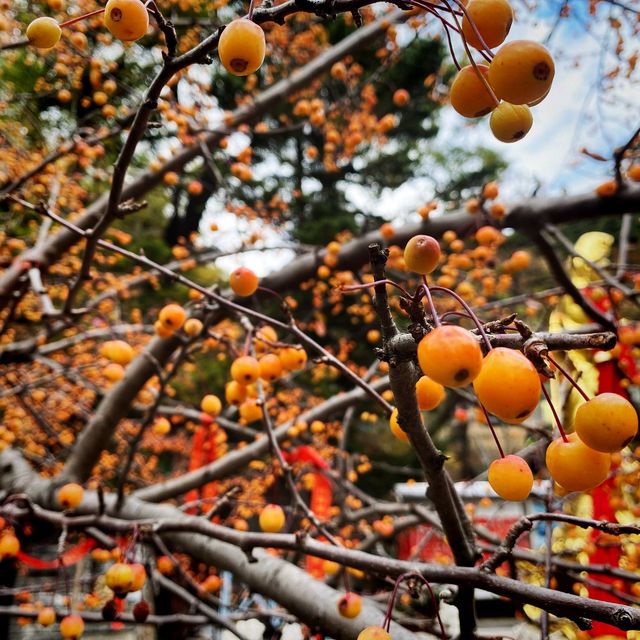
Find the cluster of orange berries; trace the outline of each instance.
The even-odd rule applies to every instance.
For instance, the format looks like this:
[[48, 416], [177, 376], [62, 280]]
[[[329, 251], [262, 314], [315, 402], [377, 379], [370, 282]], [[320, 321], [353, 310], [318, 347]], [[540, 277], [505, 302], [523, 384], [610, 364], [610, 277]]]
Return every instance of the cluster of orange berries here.
[[272, 327], [266, 326], [259, 329], [254, 340], [254, 347], [256, 351], [256, 357], [249, 355], [240, 356], [233, 361], [230, 371], [231, 379], [225, 386], [225, 398], [228, 403], [238, 407], [240, 416], [243, 422], [250, 423], [262, 419], [262, 408], [257, 400], [257, 392], [254, 385], [260, 379], [265, 382], [272, 383], [289, 372], [301, 370], [305, 367], [307, 360], [307, 355], [304, 349], [292, 346], [276, 346], [277, 334]]
[[[125, 42], [131, 42], [137, 40], [146, 34], [149, 24], [149, 16], [146, 8], [142, 0], [109, 0], [104, 9], [104, 24], [113, 36]], [[55, 46], [61, 38], [62, 32], [61, 26], [65, 26], [79, 19], [74, 19], [66, 23], [59, 24], [53, 17], [38, 17], [27, 26], [26, 36], [32, 46], [43, 49], [49, 49]], [[89, 16], [82, 16], [81, 19]]]
[[[442, 402], [446, 388], [459, 388], [472, 383], [477, 398], [487, 411], [509, 424], [519, 424], [528, 418], [537, 407], [541, 392], [541, 376], [529, 359], [518, 350], [501, 347], [493, 348], [484, 356], [477, 336], [457, 325], [440, 325], [423, 337], [417, 348], [418, 361], [424, 376], [415, 384], [418, 403], [422, 410], [432, 409]], [[607, 478], [611, 462], [611, 453], [619, 451], [629, 444], [638, 431], [638, 419], [636, 411], [629, 401], [617, 394], [605, 393], [590, 399], [578, 408], [574, 421], [574, 432], [568, 438], [563, 434], [547, 448], [546, 460], [549, 474], [566, 491], [580, 491], [592, 489]], [[488, 479], [495, 492], [506, 500], [524, 500], [530, 493], [533, 483], [533, 473], [524, 459], [514, 455], [508, 455], [494, 461], [489, 468]], [[424, 276], [434, 270], [440, 259], [440, 248], [436, 240], [428, 236], [416, 236], [407, 243], [404, 258], [406, 267]], [[400, 439], [409, 439], [398, 421], [397, 409], [390, 417], [390, 429]]]
[[[532, 127], [533, 119], [529, 107], [537, 105], [547, 96], [553, 80], [555, 69], [552, 56], [544, 46], [534, 41], [518, 40], [502, 46], [492, 58], [488, 65], [474, 63], [461, 69], [455, 78], [451, 87], [450, 96], [452, 107], [463, 116], [470, 118], [481, 117], [491, 112], [490, 127], [495, 137], [502, 142], [514, 142], [524, 137]], [[502, 44], [508, 35], [513, 19], [513, 12], [508, 0], [471, 0], [466, 8], [462, 23], [462, 35], [469, 45], [481, 51], [487, 51]]]
[[125, 370], [125, 366], [131, 362], [135, 354], [133, 347], [123, 340], [111, 340], [104, 343], [100, 350], [100, 355], [111, 361], [103, 370], [103, 375], [112, 382], [116, 382], [124, 377]]
[[203, 324], [198, 318], [193, 317], [187, 319], [187, 315], [186, 311], [182, 306], [175, 303], [171, 303], [162, 308], [154, 325], [155, 332], [159, 337], [164, 338], [170, 337], [176, 332], [183, 328], [185, 334], [189, 337], [196, 337], [202, 332]]

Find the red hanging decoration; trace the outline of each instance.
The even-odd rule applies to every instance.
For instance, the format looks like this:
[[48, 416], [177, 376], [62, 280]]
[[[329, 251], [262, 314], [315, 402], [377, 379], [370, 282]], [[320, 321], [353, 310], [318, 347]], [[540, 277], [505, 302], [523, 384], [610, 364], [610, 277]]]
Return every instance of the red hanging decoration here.
[[[216, 441], [218, 428], [214, 423], [212, 417], [203, 412], [200, 417], [201, 423], [196, 429], [194, 433], [188, 467], [188, 471], [194, 471], [216, 460], [217, 458], [217, 445]], [[185, 496], [185, 502], [196, 502], [200, 500], [208, 500], [217, 496], [217, 483], [211, 482], [202, 487], [190, 490]], [[187, 509], [187, 513], [192, 514], [198, 513], [198, 508], [194, 506]]]

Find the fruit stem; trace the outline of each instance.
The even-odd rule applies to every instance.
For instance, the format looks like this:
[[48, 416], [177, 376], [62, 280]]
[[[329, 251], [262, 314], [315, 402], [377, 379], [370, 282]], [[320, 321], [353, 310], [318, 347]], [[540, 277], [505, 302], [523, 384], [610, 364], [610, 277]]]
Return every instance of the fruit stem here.
[[[462, 41], [465, 51], [476, 74], [495, 103], [495, 106], [498, 106], [500, 102], [488, 81], [480, 71], [472, 55], [457, 17], [454, 13], [453, 16], [454, 20], [459, 29]], [[490, 54], [488, 60], [491, 61], [493, 57], [493, 53], [487, 46], [475, 26], [473, 22], [469, 17], [465, 5], [459, 0], [454, 0], [463, 11], [473, 28], [482, 45], [487, 48], [487, 49]], [[448, 0], [442, 0], [443, 3], [451, 10]], [[481, 51], [480, 52], [487, 60], [487, 56]]]
[[437, 327], [441, 326], [441, 322], [434, 304], [430, 289], [427, 283], [426, 276], [423, 275], [423, 283], [422, 287], [426, 296], [430, 310], [433, 320], [434, 325]]
[[68, 27], [73, 24], [84, 20], [89, 18], [100, 14], [104, 12], [104, 7], [99, 9], [95, 10], [86, 14], [72, 18], [64, 22], [58, 24], [60, 28]]
[[255, 331], [251, 330], [247, 332], [244, 343], [242, 353], [243, 356], [246, 356], [250, 354], [251, 344], [254, 334], [254, 332]]
[[501, 458], [505, 458], [505, 454], [493, 425], [489, 414], [484, 405], [478, 400], [478, 403], [482, 410], [495, 442], [499, 452]]
[[428, 580], [420, 574], [416, 572], [408, 572], [401, 575], [396, 579], [385, 617], [383, 621], [382, 628], [389, 632], [393, 608], [399, 587], [402, 582], [410, 578], [419, 579], [427, 588], [434, 606], [435, 614], [440, 627], [440, 633], [442, 640], [447, 640], [447, 636], [440, 614], [437, 599]]
[[409, 4], [424, 10], [438, 18], [444, 28], [448, 43], [449, 50], [453, 61], [458, 71], [462, 69], [457, 59], [451, 38], [450, 29], [458, 33], [459, 33], [459, 29], [448, 21], [442, 16], [438, 12], [430, 3], [419, 0], [410, 0]]
[[543, 393], [548, 404], [551, 410], [557, 425], [559, 431], [562, 438], [564, 442], [569, 442], [563, 427], [559, 416], [551, 400], [551, 398], [546, 388], [544, 383], [541, 385]]
[[465, 310], [476, 326], [486, 346], [488, 351], [491, 351], [493, 348], [489, 339], [478, 317], [464, 299], [452, 290], [445, 287], [437, 286], [433, 286], [431, 291], [442, 291], [454, 297]]
[[396, 580], [394, 586], [387, 608], [386, 614], [382, 624], [382, 628], [389, 632], [393, 609], [398, 590], [401, 583], [407, 574], [401, 574]]
[[248, 12], [248, 17], [247, 15], [248, 20], [252, 21], [253, 19], [255, 0], [250, 0], [250, 4]]
[[369, 288], [374, 287], [381, 284], [390, 285], [395, 287], [400, 290], [407, 299], [411, 299], [412, 297], [406, 289], [397, 283], [389, 279], [383, 279], [369, 283], [365, 283], [357, 285], [339, 286], [338, 285], [337, 289], [343, 292], [352, 292]]
[[547, 352], [547, 358], [561, 373], [572, 385], [580, 394], [587, 403], [590, 399], [586, 393], [580, 386], [576, 380], [571, 376], [567, 370], [563, 367]]
[[[453, 0], [453, 2], [459, 6], [462, 12], [467, 19], [475, 34], [485, 51], [479, 51], [484, 57], [490, 61], [494, 56], [493, 52], [484, 40], [475, 23], [468, 13], [465, 3], [460, 0]], [[468, 56], [473, 64], [473, 60], [471, 55], [462, 29], [458, 23], [456, 15], [452, 10], [453, 15], [457, 25], [459, 26], [459, 31]], [[449, 6], [447, 1], [443, 0], [445, 5]]]

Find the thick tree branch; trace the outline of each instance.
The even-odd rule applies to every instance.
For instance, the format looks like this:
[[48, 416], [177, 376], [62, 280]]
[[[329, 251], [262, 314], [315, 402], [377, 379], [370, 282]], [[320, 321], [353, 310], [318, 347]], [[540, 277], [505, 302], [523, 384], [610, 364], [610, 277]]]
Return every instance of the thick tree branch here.
[[[130, 498], [125, 502], [119, 518], [89, 516], [85, 523], [99, 524], [100, 528], [125, 533], [132, 530], [135, 524], [161, 535], [166, 544], [182, 550], [198, 560], [231, 572], [255, 590], [275, 600], [307, 624], [328, 631], [336, 639], [353, 640], [365, 625], [381, 623], [381, 613], [365, 603], [362, 613], [354, 620], [348, 620], [339, 615], [336, 605], [339, 594], [323, 583], [310, 580], [305, 571], [254, 547], [266, 546], [299, 551], [379, 575], [395, 578], [403, 573], [417, 571], [431, 582], [456, 584], [469, 588], [482, 588], [509, 598], [541, 607], [558, 616], [572, 618], [585, 628], [590, 620], [599, 620], [627, 630], [640, 628], [640, 610], [619, 604], [586, 599], [575, 595], [531, 585], [481, 571], [474, 567], [447, 566], [408, 562], [326, 544], [296, 534], [268, 534], [244, 532], [207, 522], [204, 518], [186, 516], [173, 506], [152, 504]], [[51, 482], [38, 477], [16, 451], [8, 448], [0, 454], [0, 488], [28, 494], [36, 505], [52, 506], [54, 498]], [[96, 493], [86, 491], [82, 506], [83, 512], [96, 513], [98, 506]], [[406, 629], [392, 624], [391, 635], [402, 640], [411, 638]], [[59, 513], [51, 516], [60, 523], [74, 519]], [[113, 508], [115, 496], [106, 497], [107, 513]], [[34, 507], [34, 514], [44, 514], [42, 507]], [[253, 549], [250, 557], [242, 550]]]

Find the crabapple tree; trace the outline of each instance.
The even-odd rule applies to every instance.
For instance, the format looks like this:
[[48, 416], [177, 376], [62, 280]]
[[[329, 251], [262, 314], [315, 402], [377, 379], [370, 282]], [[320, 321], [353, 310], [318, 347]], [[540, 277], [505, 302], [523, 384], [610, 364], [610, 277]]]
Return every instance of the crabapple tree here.
[[[297, 621], [303, 633], [348, 640], [402, 640], [422, 631], [426, 637], [479, 638], [476, 594], [481, 589], [509, 601], [526, 626], [545, 639], [554, 630], [569, 638], [640, 630], [638, 527], [637, 350], [640, 345], [637, 212], [640, 207], [640, 131], [630, 128], [605, 154], [585, 146], [579, 153], [599, 171], [592, 188], [560, 196], [502, 198], [504, 161], [495, 150], [436, 140], [441, 114], [452, 108], [461, 133], [468, 118], [485, 139], [516, 144], [536, 136], [533, 124], [553, 89], [557, 71], [585, 61], [552, 45], [559, 25], [574, 18], [602, 40], [596, 115], [605, 119], [606, 93], [623, 103], [636, 86], [638, 11], [629, 3], [595, 0], [583, 11], [564, 3], [560, 10], [504, 0], [403, 0], [385, 5], [367, 0], [285, 0], [246, 7], [221, 0], [109, 0], [102, 8], [86, 0], [29, 2], [3, 3], [0, 18], [0, 535], [0, 636], [20, 638], [27, 624], [52, 629], [71, 640], [98, 628], [152, 629], [159, 638], [187, 638], [199, 630], [224, 629], [246, 640], [243, 619], [259, 619], [272, 634]], [[479, 513], [490, 506], [496, 516], [515, 502], [522, 515], [497, 528]], [[424, 487], [418, 503], [398, 501], [393, 482]], [[420, 194], [417, 211], [401, 212], [407, 184]], [[544, 532], [544, 545], [521, 544], [535, 526]], [[539, 31], [548, 27], [547, 38], [525, 39], [511, 34]], [[462, 480], [485, 492], [474, 501]], [[390, 192], [399, 212], [386, 212]], [[535, 498], [544, 510], [527, 512]]]

